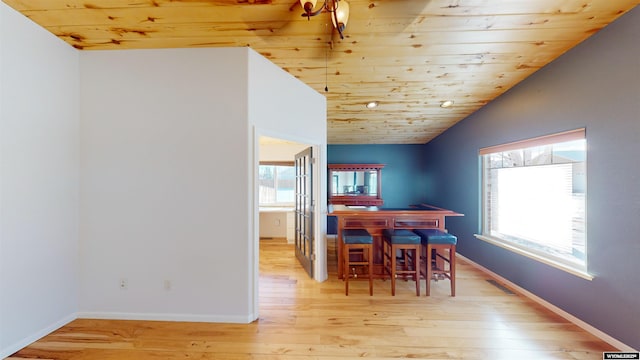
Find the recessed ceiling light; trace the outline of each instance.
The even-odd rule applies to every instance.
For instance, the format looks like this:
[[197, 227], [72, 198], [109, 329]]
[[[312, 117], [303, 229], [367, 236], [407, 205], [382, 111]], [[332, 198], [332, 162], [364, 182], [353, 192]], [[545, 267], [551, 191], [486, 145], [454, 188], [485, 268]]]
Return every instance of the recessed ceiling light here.
[[445, 108], [452, 106], [454, 103], [454, 101], [452, 100], [446, 100], [441, 103], [440, 107]]
[[378, 102], [376, 101], [372, 101], [368, 103], [367, 102], [366, 106], [368, 109], [372, 109], [377, 107], [378, 106]]

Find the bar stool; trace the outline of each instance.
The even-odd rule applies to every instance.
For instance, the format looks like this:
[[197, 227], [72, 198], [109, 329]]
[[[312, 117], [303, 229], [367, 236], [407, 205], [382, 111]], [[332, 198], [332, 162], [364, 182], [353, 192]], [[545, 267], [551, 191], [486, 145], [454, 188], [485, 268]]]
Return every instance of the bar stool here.
[[[450, 280], [451, 288], [451, 296], [455, 297], [455, 275], [456, 259], [455, 255], [456, 251], [457, 237], [453, 235], [438, 229], [417, 229], [413, 231], [420, 236], [422, 245], [425, 249], [424, 264], [425, 269], [424, 274], [426, 281], [426, 295], [430, 297], [430, 285], [432, 278], [437, 281], [440, 275]], [[444, 250], [448, 250], [448, 258], [444, 254]]]
[[[391, 284], [392, 296], [395, 296], [395, 291], [396, 277], [401, 276], [405, 277], [411, 275], [416, 282], [416, 295], [420, 296], [420, 264], [421, 238], [412, 231], [404, 229], [385, 229], [383, 232], [384, 248], [383, 252], [384, 260], [384, 271], [391, 277]], [[399, 267], [397, 263], [397, 253], [399, 249], [402, 254], [402, 262]]]
[[[342, 236], [343, 245], [342, 249], [343, 259], [343, 278], [345, 282], [345, 295], [348, 296], [349, 288], [349, 277], [357, 278], [358, 274], [355, 267], [366, 268], [366, 274], [369, 280], [369, 290], [370, 296], [373, 295], [373, 238], [367, 230], [363, 229], [343, 229]], [[351, 268], [352, 273], [348, 273]]]

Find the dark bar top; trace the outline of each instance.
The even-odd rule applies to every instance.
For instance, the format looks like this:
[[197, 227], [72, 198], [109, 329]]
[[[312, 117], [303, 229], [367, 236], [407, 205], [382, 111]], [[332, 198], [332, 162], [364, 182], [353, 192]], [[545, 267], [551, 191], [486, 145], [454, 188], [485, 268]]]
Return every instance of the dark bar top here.
[[411, 205], [405, 208], [392, 208], [373, 206], [361, 206], [339, 205], [328, 205], [328, 215], [333, 215], [366, 212], [403, 213], [409, 212], [414, 213], [428, 212], [429, 213], [441, 213], [450, 216], [463, 216], [463, 214], [457, 213], [451, 210], [441, 208], [427, 204], [419, 204]]

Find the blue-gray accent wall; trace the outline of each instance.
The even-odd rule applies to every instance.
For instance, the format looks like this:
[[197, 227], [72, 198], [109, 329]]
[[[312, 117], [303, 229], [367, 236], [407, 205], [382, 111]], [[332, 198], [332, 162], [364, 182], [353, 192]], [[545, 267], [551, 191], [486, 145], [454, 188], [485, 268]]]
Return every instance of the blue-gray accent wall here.
[[[633, 348], [640, 349], [640, 217], [640, 8], [636, 8], [613, 23], [447, 131], [425, 146], [425, 177], [430, 180], [425, 196], [446, 208], [465, 213], [465, 217], [447, 220], [447, 228], [459, 238], [458, 251], [465, 256]], [[587, 147], [587, 214], [588, 270], [595, 278], [589, 281], [474, 238], [480, 230], [480, 176], [478, 150], [484, 147], [582, 127], [586, 127]]]

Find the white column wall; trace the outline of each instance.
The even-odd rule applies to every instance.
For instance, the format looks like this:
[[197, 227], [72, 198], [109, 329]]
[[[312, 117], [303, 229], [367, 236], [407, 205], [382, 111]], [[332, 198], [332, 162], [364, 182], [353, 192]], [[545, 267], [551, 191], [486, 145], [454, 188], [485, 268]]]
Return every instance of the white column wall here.
[[79, 174], [78, 52], [4, 4], [0, 2], [0, 358], [7, 356], [75, 318], [78, 307], [78, 203]]
[[249, 121], [254, 133], [254, 146], [257, 147], [258, 138], [263, 135], [290, 140], [311, 145], [316, 159], [313, 176], [316, 184], [314, 197], [316, 201], [315, 212], [315, 247], [316, 259], [314, 271], [314, 278], [319, 281], [327, 280], [326, 253], [326, 215], [327, 209], [326, 170], [327, 166], [326, 153], [327, 120], [326, 111], [326, 97], [297, 79], [255, 52], [251, 50], [249, 66]]
[[[247, 48], [231, 49], [189, 49], [83, 52], [81, 58], [82, 114], [81, 255], [81, 316], [90, 317], [235, 322], [252, 321], [247, 283], [249, 275], [247, 229], [249, 218], [247, 122]], [[126, 289], [120, 289], [121, 279], [126, 281]]]

